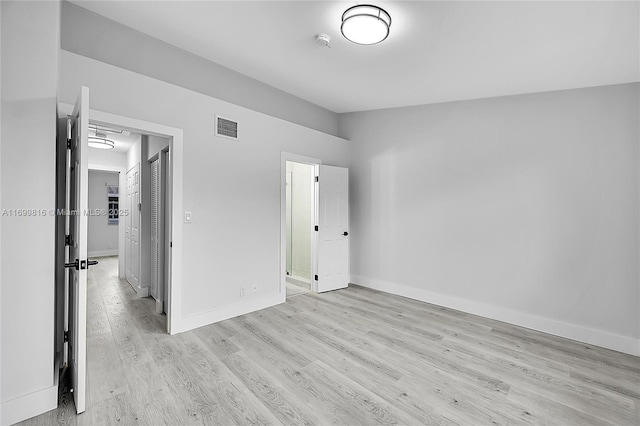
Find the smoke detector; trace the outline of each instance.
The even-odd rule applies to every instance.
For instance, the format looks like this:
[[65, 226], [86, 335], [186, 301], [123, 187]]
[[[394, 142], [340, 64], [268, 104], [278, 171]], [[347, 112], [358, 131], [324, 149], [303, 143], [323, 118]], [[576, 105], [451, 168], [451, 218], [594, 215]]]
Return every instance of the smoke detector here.
[[316, 36], [316, 41], [319, 46], [324, 47], [331, 47], [330, 45], [330, 41], [331, 39], [329, 35], [324, 34], [320, 34]]

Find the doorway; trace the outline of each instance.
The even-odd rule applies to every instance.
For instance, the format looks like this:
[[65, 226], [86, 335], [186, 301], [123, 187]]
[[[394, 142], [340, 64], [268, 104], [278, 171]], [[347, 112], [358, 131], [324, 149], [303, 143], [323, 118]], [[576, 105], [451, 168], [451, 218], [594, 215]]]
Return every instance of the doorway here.
[[119, 238], [119, 185], [120, 173], [116, 171], [109, 171], [89, 168], [88, 207], [89, 211], [88, 220], [88, 238], [87, 253], [89, 258], [112, 256], [118, 256]]
[[[153, 293], [157, 313], [165, 312], [166, 330], [170, 335], [181, 331], [179, 320], [179, 288], [182, 258], [180, 248], [174, 249], [175, 246], [181, 247], [182, 235], [182, 223], [173, 219], [182, 216], [175, 212], [182, 208], [182, 195], [179, 191], [174, 194], [174, 188], [182, 186], [182, 130], [100, 111], [90, 110], [91, 122], [100, 126], [122, 129], [131, 133], [140, 135], [140, 139], [131, 146], [131, 155], [126, 155], [124, 171], [121, 175], [121, 209], [126, 211], [122, 218], [122, 247], [120, 254], [123, 260], [120, 274], [122, 278], [132, 278], [132, 265], [137, 272], [137, 280], [139, 289], [133, 286], [139, 297], [151, 296], [152, 276], [157, 269], [152, 268], [152, 254], [154, 242], [161, 257], [156, 257], [156, 265], [160, 265], [160, 283], [156, 282], [158, 291]], [[156, 229], [158, 235], [157, 242], [152, 240], [152, 196], [151, 179], [152, 161], [160, 157], [164, 161], [160, 169], [162, 176], [162, 218], [161, 227]], [[138, 228], [135, 237], [137, 248], [125, 250], [131, 242], [132, 231], [124, 232], [131, 225], [127, 221], [136, 217], [140, 219], [134, 227]], [[137, 186], [137, 191], [128, 188], [129, 185]], [[128, 261], [129, 256], [138, 257]]]
[[286, 166], [286, 288], [286, 296], [290, 297], [310, 291], [312, 287], [312, 274], [313, 266], [312, 262], [313, 238], [315, 219], [315, 192], [314, 188], [315, 176], [315, 166], [310, 164], [287, 161]]
[[[350, 282], [349, 259], [349, 191], [348, 168], [325, 165], [318, 159], [285, 152], [281, 152], [281, 268], [280, 291], [283, 302], [292, 294], [287, 292], [287, 288], [297, 290], [296, 293], [311, 291], [319, 293], [346, 288]], [[298, 191], [304, 195], [296, 202]], [[305, 284], [308, 275], [311, 285]], [[295, 215], [300, 214], [299, 222]], [[295, 223], [299, 224], [298, 231]]]

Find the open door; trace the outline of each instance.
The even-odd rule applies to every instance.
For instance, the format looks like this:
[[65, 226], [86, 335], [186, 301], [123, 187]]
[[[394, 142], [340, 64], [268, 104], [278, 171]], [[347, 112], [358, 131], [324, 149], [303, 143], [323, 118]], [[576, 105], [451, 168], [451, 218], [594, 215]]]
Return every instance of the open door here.
[[347, 287], [350, 279], [349, 266], [349, 242], [348, 237], [349, 223], [348, 168], [320, 165], [318, 183], [318, 205], [317, 273], [316, 277], [318, 293]]
[[67, 188], [67, 200], [66, 243], [69, 247], [65, 257], [65, 266], [68, 270], [68, 342], [68, 367], [71, 374], [74, 401], [77, 413], [85, 412], [86, 386], [86, 324], [87, 302], [87, 270], [90, 265], [98, 262], [90, 262], [87, 257], [88, 205], [88, 158], [89, 90], [86, 86], [82, 88], [73, 112], [68, 121], [68, 151], [66, 172]]

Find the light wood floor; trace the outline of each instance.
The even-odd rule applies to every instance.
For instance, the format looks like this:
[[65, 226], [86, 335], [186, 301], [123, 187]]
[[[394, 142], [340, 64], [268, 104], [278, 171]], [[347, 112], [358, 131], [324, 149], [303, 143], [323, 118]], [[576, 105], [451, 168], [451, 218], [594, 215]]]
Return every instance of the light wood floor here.
[[634, 357], [443, 308], [355, 286], [321, 295], [310, 293], [290, 298], [288, 303], [174, 336], [164, 334], [164, 316], [156, 315], [152, 299], [138, 299], [128, 284], [115, 278], [116, 259], [103, 259], [98, 268], [93, 268], [89, 291], [88, 356], [89, 395], [86, 413], [76, 417], [69, 393], [61, 394], [61, 407], [23, 424], [136, 424], [159, 425], [205, 424], [214, 425], [251, 424], [324, 424], [347, 425], [400, 424], [424, 425], [459, 424], [639, 425], [640, 421], [640, 358]]

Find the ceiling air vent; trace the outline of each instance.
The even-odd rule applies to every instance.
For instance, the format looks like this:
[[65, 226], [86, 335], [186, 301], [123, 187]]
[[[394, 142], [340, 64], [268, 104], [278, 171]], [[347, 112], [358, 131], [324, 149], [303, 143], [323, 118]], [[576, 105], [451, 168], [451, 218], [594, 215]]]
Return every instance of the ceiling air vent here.
[[218, 136], [236, 140], [238, 139], [238, 122], [218, 116], [216, 116], [216, 128], [215, 135]]

